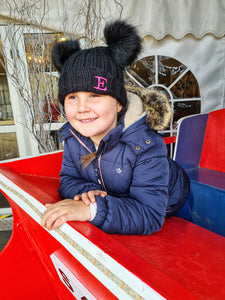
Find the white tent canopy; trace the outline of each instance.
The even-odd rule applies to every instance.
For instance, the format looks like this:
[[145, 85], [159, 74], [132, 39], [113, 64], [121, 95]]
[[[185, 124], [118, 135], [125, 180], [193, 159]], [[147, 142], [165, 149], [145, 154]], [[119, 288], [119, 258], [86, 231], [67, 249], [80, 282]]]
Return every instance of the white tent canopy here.
[[[167, 35], [172, 35], [174, 38], [179, 39], [183, 38], [186, 34], [190, 33], [194, 35], [194, 37], [199, 38], [203, 37], [206, 33], [211, 33], [217, 37], [222, 37], [225, 33], [225, 0], [160, 0], [156, 1], [152, 0], [131, 0], [130, 5], [128, 15], [134, 18], [136, 24], [141, 24], [141, 31], [143, 35], [150, 35], [159, 40], [163, 38]], [[144, 8], [148, 7], [148, 9]]]
[[[104, 20], [109, 20], [119, 18], [120, 14], [120, 9], [122, 9], [122, 18], [127, 19], [139, 27], [141, 36], [150, 35], [159, 40], [163, 38], [167, 35], [170, 35], [177, 39], [181, 39], [190, 32], [196, 38], [200, 38], [211, 32], [216, 37], [222, 37], [225, 33], [225, 0], [134, 0], [106, 1], [98, 0], [96, 2], [103, 13]], [[83, 13], [82, 9], [87, 1], [83, 0], [52, 0], [26, 1], [27, 6], [29, 4], [31, 8], [25, 11], [24, 0], [12, 1], [0, 1], [0, 16], [15, 18], [19, 20], [36, 23], [37, 22], [50, 29], [81, 35], [84, 29], [84, 22], [81, 21], [79, 27], [74, 28], [75, 21], [78, 15]], [[32, 5], [35, 5], [35, 17], [32, 13]], [[120, 2], [121, 6], [116, 3]], [[37, 7], [39, 12], [37, 15]]]

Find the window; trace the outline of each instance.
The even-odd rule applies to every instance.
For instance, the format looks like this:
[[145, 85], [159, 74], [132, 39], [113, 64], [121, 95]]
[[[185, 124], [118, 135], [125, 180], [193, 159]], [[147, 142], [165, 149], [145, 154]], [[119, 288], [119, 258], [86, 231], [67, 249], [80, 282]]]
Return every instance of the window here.
[[59, 40], [65, 40], [64, 35], [59, 33], [45, 33], [28, 33], [24, 34], [25, 47], [28, 66], [31, 92], [32, 94], [33, 104], [32, 102], [33, 108], [32, 109], [34, 113], [35, 121], [39, 126], [43, 126], [44, 130], [42, 136], [42, 140], [46, 139], [46, 148], [49, 150], [55, 150], [60, 148], [57, 131], [58, 128], [55, 123], [63, 123], [65, 120], [63, 113], [63, 109], [61, 105], [58, 101], [57, 88], [58, 78], [58, 74], [52, 63], [51, 54], [51, 50], [54, 43]]
[[5, 73], [1, 72], [0, 75], [0, 119], [1, 125], [5, 120], [5, 124], [7, 122], [12, 124], [13, 122], [13, 117], [11, 104], [9, 96], [9, 91], [7, 82], [7, 78]]
[[172, 113], [173, 112], [170, 126], [163, 131], [164, 136], [171, 136], [176, 135], [177, 129], [177, 121], [181, 118], [188, 115], [200, 113], [201, 109], [201, 101], [198, 82], [189, 68], [177, 60], [167, 56], [149, 56], [141, 59], [134, 63], [126, 72], [125, 81], [129, 84], [143, 87], [156, 89], [162, 93], [166, 93], [171, 104]]
[[[6, 73], [5, 69], [0, 62], [0, 160], [4, 160], [18, 157], [19, 153], [18, 149], [14, 123], [12, 108], [9, 92], [9, 90]], [[2, 54], [2, 49], [1, 38], [0, 40], [0, 61], [4, 61]]]
[[47, 118], [42, 121], [51, 122], [60, 122], [64, 121], [61, 113], [62, 109], [58, 103], [57, 88], [58, 75], [53, 65], [52, 66], [51, 53], [52, 45], [58, 40], [64, 38], [62, 34], [52, 33], [28, 33], [24, 34], [25, 46], [29, 71], [30, 83], [34, 104], [35, 116], [37, 122], [41, 122], [40, 118], [45, 117], [42, 110], [43, 106], [47, 103], [48, 108], [53, 108], [58, 114], [57, 118], [55, 117], [56, 113], [51, 115], [51, 110], [46, 112]]

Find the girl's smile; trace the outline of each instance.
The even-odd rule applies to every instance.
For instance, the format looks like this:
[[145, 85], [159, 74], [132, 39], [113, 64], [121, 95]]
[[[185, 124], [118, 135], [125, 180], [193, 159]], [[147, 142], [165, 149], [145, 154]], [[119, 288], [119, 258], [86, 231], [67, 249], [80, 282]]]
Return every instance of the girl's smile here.
[[122, 106], [113, 96], [96, 94], [88, 92], [75, 92], [77, 93], [72, 93], [66, 96], [64, 104], [67, 117], [68, 120], [74, 129], [76, 130], [86, 137], [90, 137], [95, 144], [99, 145], [100, 141], [107, 135], [109, 131], [116, 127], [117, 123], [117, 119], [118, 113], [122, 110]]
[[84, 119], [78, 120], [83, 123], [88, 123], [93, 121], [97, 119], [98, 118], [91, 118], [89, 119]]

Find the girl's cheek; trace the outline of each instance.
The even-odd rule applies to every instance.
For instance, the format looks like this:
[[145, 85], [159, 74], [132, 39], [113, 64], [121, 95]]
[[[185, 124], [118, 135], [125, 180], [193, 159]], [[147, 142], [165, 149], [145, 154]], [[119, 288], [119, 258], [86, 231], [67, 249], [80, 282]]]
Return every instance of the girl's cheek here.
[[66, 112], [67, 119], [71, 119], [72, 118], [72, 114], [70, 112]]
[[74, 111], [74, 107], [70, 105], [65, 105], [65, 112], [68, 119], [72, 118], [74, 116], [75, 112]]

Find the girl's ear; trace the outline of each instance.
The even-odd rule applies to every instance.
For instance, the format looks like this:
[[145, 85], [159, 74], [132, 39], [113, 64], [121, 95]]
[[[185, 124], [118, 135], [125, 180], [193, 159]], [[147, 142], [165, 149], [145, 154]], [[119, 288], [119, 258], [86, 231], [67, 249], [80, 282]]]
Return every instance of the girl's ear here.
[[69, 57], [75, 53], [80, 51], [80, 47], [79, 42], [78, 40], [68, 40], [70, 41], [60, 42], [56, 43], [53, 48], [52, 51], [52, 60], [54, 65], [56, 69], [60, 72], [64, 64]]
[[117, 113], [121, 112], [123, 108], [123, 107], [120, 102], [117, 101]]
[[120, 67], [124, 68], [129, 65], [133, 63], [137, 57], [137, 56], [141, 50], [141, 39], [137, 33], [137, 31], [135, 27], [126, 23], [127, 22], [118, 20], [112, 23], [106, 25], [104, 32], [105, 40], [111, 55]]

